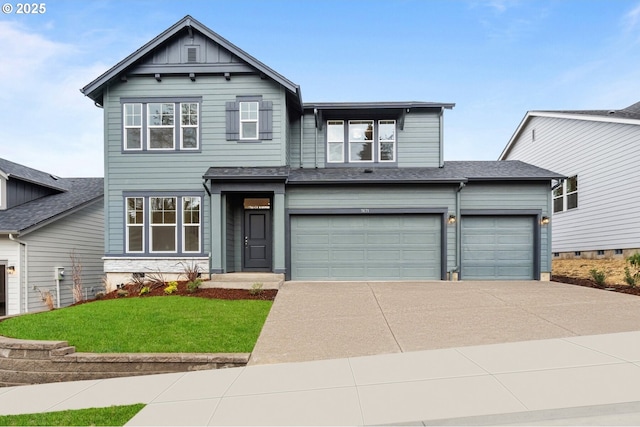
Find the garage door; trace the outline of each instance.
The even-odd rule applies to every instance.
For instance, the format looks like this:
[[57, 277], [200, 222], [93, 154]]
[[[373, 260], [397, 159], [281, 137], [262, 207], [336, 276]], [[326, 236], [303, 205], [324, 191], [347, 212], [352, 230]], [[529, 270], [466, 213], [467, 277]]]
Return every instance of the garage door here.
[[440, 279], [441, 242], [441, 216], [430, 215], [302, 215], [291, 217], [291, 262], [292, 280], [392, 280], [415, 279]]
[[461, 223], [462, 231], [462, 279], [514, 280], [519, 279], [534, 279], [534, 218], [529, 216], [507, 217], [478, 217], [464, 216]]

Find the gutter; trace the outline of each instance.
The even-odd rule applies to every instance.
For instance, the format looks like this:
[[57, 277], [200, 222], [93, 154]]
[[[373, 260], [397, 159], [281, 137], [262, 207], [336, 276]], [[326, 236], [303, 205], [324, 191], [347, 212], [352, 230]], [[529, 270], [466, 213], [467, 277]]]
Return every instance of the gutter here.
[[27, 243], [18, 239], [13, 236], [13, 234], [9, 233], [8, 236], [10, 240], [16, 242], [24, 247], [24, 252], [25, 256], [24, 265], [25, 266], [22, 278], [24, 279], [24, 303], [23, 301], [24, 309], [24, 313], [28, 313], [28, 254], [28, 248]]

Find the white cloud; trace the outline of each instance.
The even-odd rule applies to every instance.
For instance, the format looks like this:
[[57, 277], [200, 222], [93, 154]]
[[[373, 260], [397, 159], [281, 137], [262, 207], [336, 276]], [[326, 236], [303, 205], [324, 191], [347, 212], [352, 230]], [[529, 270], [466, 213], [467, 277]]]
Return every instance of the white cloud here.
[[51, 40], [9, 22], [0, 22], [0, 45], [7, 47], [0, 59], [0, 103], [3, 113], [0, 117], [0, 144], [3, 148], [0, 154], [3, 158], [64, 177], [83, 176], [103, 176], [102, 145], [102, 110], [98, 110], [93, 103], [79, 92], [79, 88], [103, 72], [105, 68], [102, 64], [83, 66], [72, 63], [79, 51], [76, 47]]
[[640, 22], [640, 3], [632, 9], [623, 16], [623, 20], [626, 31], [630, 32], [635, 30]]

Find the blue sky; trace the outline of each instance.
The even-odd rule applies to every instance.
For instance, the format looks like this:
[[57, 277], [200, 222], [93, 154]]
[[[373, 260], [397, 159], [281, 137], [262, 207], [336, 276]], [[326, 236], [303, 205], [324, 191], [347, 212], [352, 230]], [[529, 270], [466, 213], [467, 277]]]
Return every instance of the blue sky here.
[[0, 13], [0, 157], [65, 177], [103, 175], [103, 112], [78, 90], [187, 14], [302, 87], [303, 101], [419, 101], [456, 102], [456, 107], [445, 114], [445, 160], [495, 160], [528, 110], [619, 109], [640, 101], [640, 0], [458, 0], [314, 1], [310, 0], [174, 1], [73, 1], [56, 0], [44, 2], [46, 11], [39, 15], [16, 15], [17, 2], [11, 2], [13, 13]]

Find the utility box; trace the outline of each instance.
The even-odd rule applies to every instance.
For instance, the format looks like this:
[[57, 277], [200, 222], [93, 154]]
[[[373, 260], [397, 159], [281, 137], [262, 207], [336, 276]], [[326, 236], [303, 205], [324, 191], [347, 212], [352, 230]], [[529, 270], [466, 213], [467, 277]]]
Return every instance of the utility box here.
[[64, 267], [55, 267], [55, 276], [56, 280], [63, 280], [64, 278]]

